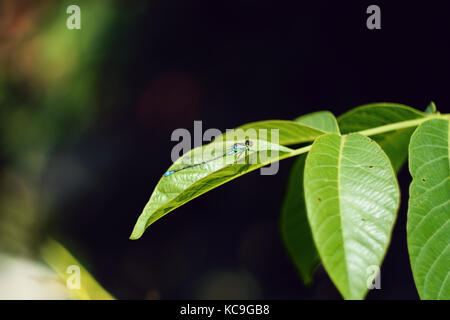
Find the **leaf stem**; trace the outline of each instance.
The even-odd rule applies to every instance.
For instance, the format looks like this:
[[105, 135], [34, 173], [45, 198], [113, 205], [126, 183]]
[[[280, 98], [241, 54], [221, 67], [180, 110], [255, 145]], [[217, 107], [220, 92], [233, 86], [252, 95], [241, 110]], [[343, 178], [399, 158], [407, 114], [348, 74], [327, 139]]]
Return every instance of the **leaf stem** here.
[[426, 121], [433, 118], [448, 118], [450, 114], [433, 114], [422, 118], [411, 120], [394, 123], [382, 126], [364, 130], [357, 132], [358, 133], [367, 136], [371, 136], [383, 133], [400, 129], [408, 128], [417, 126]]
[[[371, 136], [380, 134], [391, 131], [413, 127], [417, 126], [426, 121], [432, 119], [440, 118], [443, 119], [450, 119], [450, 114], [431, 114], [421, 118], [417, 119], [398, 122], [386, 125], [364, 130], [356, 132], [365, 136]], [[312, 144], [307, 146], [296, 149], [292, 152], [279, 157], [279, 161], [287, 158], [296, 156], [306, 152], [310, 151]]]

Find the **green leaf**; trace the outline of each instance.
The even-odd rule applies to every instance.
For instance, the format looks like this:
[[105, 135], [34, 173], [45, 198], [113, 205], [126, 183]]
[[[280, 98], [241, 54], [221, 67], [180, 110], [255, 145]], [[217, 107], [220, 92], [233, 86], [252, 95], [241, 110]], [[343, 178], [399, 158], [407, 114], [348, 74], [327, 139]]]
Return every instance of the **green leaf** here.
[[307, 218], [303, 187], [303, 174], [306, 155], [300, 155], [296, 160], [291, 170], [287, 185], [287, 190], [282, 207], [280, 225], [283, 241], [290, 256], [295, 265], [304, 284], [307, 285], [312, 283], [315, 270], [320, 263], [320, 259], [317, 251], [315, 247], [311, 232]]
[[[238, 159], [233, 155], [222, 157], [204, 164], [192, 167], [161, 178], [137, 222], [130, 238], [133, 239], [138, 239], [143, 233], [148, 226], [166, 214], [180, 206], [204, 193], [244, 174], [276, 161], [278, 161], [280, 156], [285, 155], [293, 151], [292, 149], [265, 141], [259, 140], [253, 140], [254, 145], [250, 147], [249, 154]], [[217, 151], [223, 154], [224, 150], [229, 150], [236, 141], [225, 141], [221, 142], [214, 142], [204, 146], [192, 150], [181, 157], [168, 169], [173, 170], [186, 166], [186, 163], [198, 163], [205, 160], [205, 157], [211, 156], [211, 158], [217, 157]], [[185, 159], [193, 159], [188, 161]]]
[[368, 291], [368, 267], [380, 266], [387, 249], [399, 204], [400, 195], [396, 177], [388, 157], [374, 141], [360, 134], [351, 134], [346, 136], [330, 133], [316, 139], [307, 157], [304, 174], [305, 197], [308, 217], [314, 240], [324, 266], [330, 277], [345, 299], [363, 299]]
[[283, 145], [290, 145], [313, 141], [317, 137], [325, 133], [325, 132], [317, 128], [312, 127], [308, 125], [294, 121], [282, 120], [267, 120], [263, 121], [254, 122], [243, 125], [220, 136], [216, 137], [215, 141], [220, 140], [228, 141], [229, 140], [244, 140], [250, 136], [255, 140], [264, 140], [276, 143], [271, 134], [271, 130], [278, 130], [279, 139], [278, 144]]
[[[421, 118], [426, 114], [407, 106], [393, 103], [374, 103], [358, 107], [338, 117], [338, 121], [341, 132], [344, 134], [381, 126], [393, 123]], [[402, 166], [406, 160], [408, 155], [408, 151], [407, 147], [409, 142], [410, 137], [415, 128], [407, 128], [376, 135], [372, 137], [383, 149], [389, 157], [395, 170], [398, 171]]]
[[65, 283], [72, 280], [75, 275], [76, 270], [70, 271], [69, 267], [78, 269], [79, 273], [79, 289], [68, 289], [68, 293], [73, 296], [74, 299], [81, 300], [110, 300], [114, 299], [95, 279], [63, 246], [54, 240], [48, 239], [45, 244], [41, 248], [41, 255], [43, 259], [60, 277]]
[[338, 124], [336, 119], [332, 113], [328, 111], [320, 111], [301, 116], [293, 120], [295, 121], [326, 132], [330, 132], [339, 133], [339, 129]]
[[[302, 280], [305, 285], [312, 283], [314, 273], [320, 262], [319, 256], [314, 244], [306, 213], [306, 207], [304, 198], [303, 179], [303, 174], [306, 155], [300, 155], [294, 163], [289, 176], [286, 193], [281, 210], [281, 217], [280, 224], [282, 237], [287, 250], [293, 261], [297, 269]], [[328, 111], [319, 111], [299, 117], [294, 120], [325, 132], [334, 132], [339, 133], [337, 122], [333, 114]]]
[[435, 104], [432, 100], [429, 105], [427, 107], [424, 112], [426, 114], [433, 114], [437, 113], [437, 109]]
[[449, 156], [450, 150], [449, 143], [450, 139], [449, 120], [443, 119], [433, 119], [424, 122], [416, 130], [411, 139], [409, 150], [409, 169], [413, 179], [410, 188], [410, 192], [407, 227], [407, 235], [408, 247], [414, 280], [421, 299], [437, 299], [450, 300], [450, 294], [450, 183]]

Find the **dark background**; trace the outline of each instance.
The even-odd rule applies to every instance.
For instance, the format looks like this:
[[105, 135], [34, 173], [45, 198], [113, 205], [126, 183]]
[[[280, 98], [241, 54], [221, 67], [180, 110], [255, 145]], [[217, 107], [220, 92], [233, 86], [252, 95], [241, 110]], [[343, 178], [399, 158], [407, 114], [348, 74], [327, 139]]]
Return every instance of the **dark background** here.
[[[123, 299], [136, 298], [187, 299], [198, 298], [341, 299], [324, 270], [319, 269], [313, 285], [307, 288], [303, 286], [282, 244], [279, 232], [279, 214], [292, 159], [282, 160], [277, 176], [262, 176], [256, 171], [226, 184], [182, 206], [151, 226], [140, 240], [127, 240], [135, 222], [161, 175], [170, 164], [170, 151], [176, 143], [170, 141], [172, 130], [184, 127], [193, 132], [193, 120], [203, 120], [203, 129], [214, 128], [224, 130], [252, 121], [271, 119], [290, 119], [313, 111], [328, 110], [337, 115], [364, 103], [385, 101], [402, 103], [423, 110], [432, 99], [440, 112], [448, 112], [450, 101], [448, 81], [449, 69], [449, 14], [443, 2], [381, 2], [297, 1], [289, 3], [250, 0], [238, 1], [165, 1], [116, 1], [114, 21], [102, 37], [100, 56], [92, 72], [96, 72], [95, 92], [97, 112], [81, 134], [72, 134], [79, 129], [70, 123], [50, 149], [48, 158], [37, 180], [39, 194], [53, 193], [52, 214], [41, 227], [42, 234], [53, 236], [69, 249], [115, 297]], [[399, 175], [402, 192], [402, 202], [390, 247], [381, 270], [381, 290], [370, 291], [367, 299], [417, 299], [406, 248], [406, 213], [410, 176], [405, 166]], [[381, 6], [381, 30], [368, 30], [366, 9], [371, 3]], [[90, 21], [84, 20], [82, 30], [73, 32], [87, 32]], [[4, 156], [5, 166], [13, 162], [13, 157]], [[66, 163], [76, 164], [74, 171]]]

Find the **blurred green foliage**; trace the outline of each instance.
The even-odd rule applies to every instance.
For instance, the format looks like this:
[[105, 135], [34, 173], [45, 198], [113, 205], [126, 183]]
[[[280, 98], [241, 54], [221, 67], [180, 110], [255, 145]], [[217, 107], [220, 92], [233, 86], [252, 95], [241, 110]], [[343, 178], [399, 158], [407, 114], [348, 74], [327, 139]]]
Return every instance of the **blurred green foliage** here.
[[[65, 9], [73, 2], [67, 1], [53, 1], [25, 2], [8, 0], [0, 3], [0, 208], [0, 252], [37, 258], [40, 245], [47, 237], [45, 230], [49, 219], [55, 212], [52, 203], [52, 195], [42, 191], [42, 174], [55, 148], [78, 139], [94, 124], [101, 104], [98, 90], [102, 69], [101, 61], [108, 53], [108, 43], [117, 11], [116, 2], [90, 1], [76, 1], [81, 8], [82, 30], [69, 30], [66, 26], [66, 20], [69, 16]], [[58, 264], [57, 255], [52, 254], [52, 264]]]

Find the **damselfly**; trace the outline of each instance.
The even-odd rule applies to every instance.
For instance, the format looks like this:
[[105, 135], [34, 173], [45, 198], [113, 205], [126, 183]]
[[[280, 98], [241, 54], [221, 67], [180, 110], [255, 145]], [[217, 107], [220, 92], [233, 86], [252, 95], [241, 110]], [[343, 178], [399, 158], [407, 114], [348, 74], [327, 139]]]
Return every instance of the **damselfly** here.
[[249, 140], [246, 140], [245, 143], [236, 143], [232, 146], [231, 150], [211, 159], [185, 166], [181, 168], [168, 171], [164, 174], [164, 176], [168, 176], [175, 173], [186, 169], [191, 168], [205, 164], [221, 158], [223, 158], [230, 155], [239, 155], [243, 153], [243, 152], [247, 153], [250, 149], [250, 148], [253, 144], [253, 142]]

